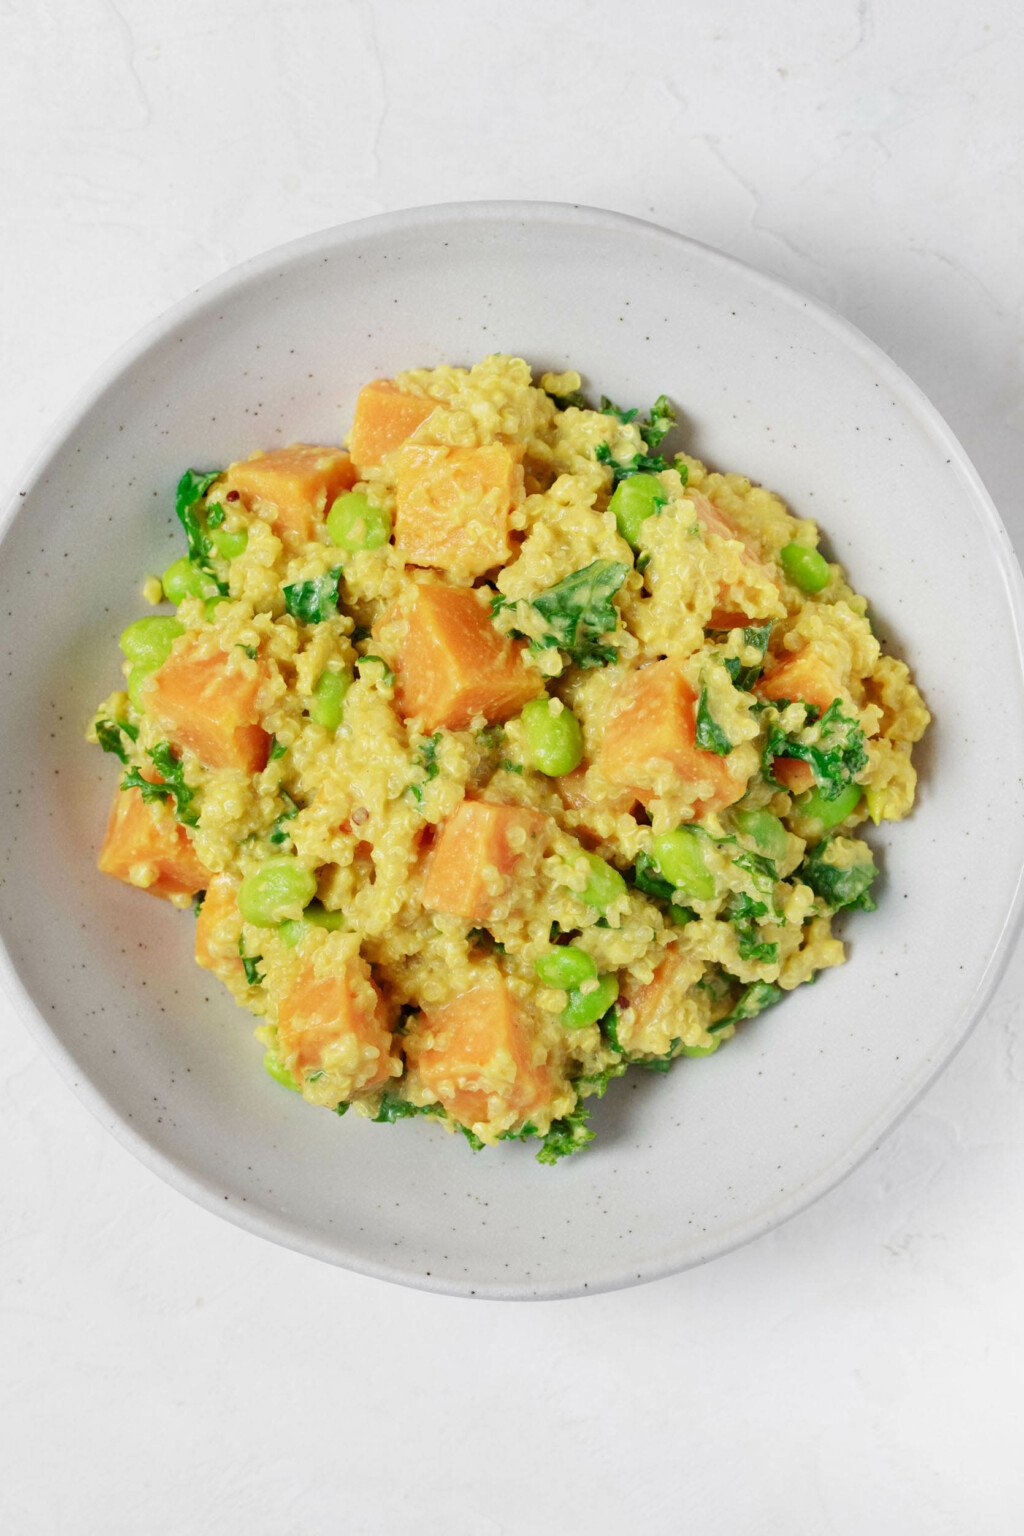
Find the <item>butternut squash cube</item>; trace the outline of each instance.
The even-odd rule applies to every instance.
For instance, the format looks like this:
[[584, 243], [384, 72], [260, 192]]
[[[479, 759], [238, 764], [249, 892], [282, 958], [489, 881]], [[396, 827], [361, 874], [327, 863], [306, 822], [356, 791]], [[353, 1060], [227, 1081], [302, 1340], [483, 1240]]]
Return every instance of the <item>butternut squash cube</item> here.
[[521, 644], [501, 635], [492, 623], [486, 603], [475, 590], [427, 583], [420, 587], [406, 622], [406, 631], [395, 658], [397, 704], [404, 717], [419, 717], [428, 731], [440, 726], [464, 730], [478, 715], [491, 722], [503, 721], [520, 712], [524, 704], [544, 691], [542, 678], [523, 664]]
[[436, 400], [400, 392], [392, 380], [382, 379], [370, 382], [361, 390], [357, 399], [349, 442], [349, 448], [353, 461], [360, 470], [376, 466], [385, 455], [402, 444], [434, 410], [438, 404]]
[[242, 930], [242, 919], [237, 904], [238, 880], [226, 874], [217, 874], [210, 882], [196, 921], [195, 936], [195, 958], [198, 965], [225, 979], [242, 977], [243, 969], [239, 951], [239, 940]]
[[507, 895], [513, 875], [537, 853], [549, 822], [544, 814], [526, 807], [464, 800], [445, 824], [432, 854], [422, 892], [422, 904], [429, 910], [457, 915], [475, 923], [485, 923]]
[[203, 634], [194, 631], [177, 641], [169, 657], [153, 675], [146, 696], [146, 711], [177, 746], [191, 748], [208, 768], [234, 768], [248, 774], [261, 772], [267, 761], [270, 737], [260, 724], [256, 701], [264, 677], [258, 666], [241, 666], [235, 656], [218, 650], [208, 655]]
[[271, 523], [275, 533], [289, 542], [300, 543], [313, 539], [334, 499], [355, 484], [358, 477], [351, 459], [342, 449], [301, 443], [270, 451], [231, 466], [226, 477], [227, 488], [237, 490], [246, 508]]
[[212, 877], [196, 855], [185, 829], [176, 820], [170, 806], [160, 802], [145, 803], [139, 788], [133, 787], [127, 790], [119, 790], [115, 796], [98, 860], [100, 870], [138, 888], [165, 899], [175, 896], [191, 897], [208, 886]]
[[328, 1072], [339, 1093], [338, 1102], [381, 1085], [392, 1076], [393, 1037], [379, 992], [365, 961], [355, 956], [338, 969], [319, 976], [308, 962], [279, 1004], [277, 1030], [278, 1051], [284, 1064], [300, 1084], [310, 1071]]
[[509, 554], [509, 514], [522, 495], [522, 470], [515, 456], [501, 444], [478, 447], [407, 447], [396, 453], [396, 547], [404, 560], [413, 565], [438, 568], [468, 581], [504, 563]]

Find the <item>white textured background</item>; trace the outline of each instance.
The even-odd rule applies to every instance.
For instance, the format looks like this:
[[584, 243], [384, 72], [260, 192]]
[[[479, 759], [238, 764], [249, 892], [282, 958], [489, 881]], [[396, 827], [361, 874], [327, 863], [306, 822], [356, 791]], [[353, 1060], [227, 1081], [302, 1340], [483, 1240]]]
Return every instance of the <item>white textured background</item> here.
[[[1024, 1337], [1024, 1053], [1020, 1041], [1024, 957], [1018, 955], [984, 1021], [936, 1088], [858, 1174], [785, 1229], [703, 1270], [615, 1296], [523, 1307], [428, 1298], [329, 1270], [227, 1227], [164, 1188], [96, 1128], [0, 1002], [0, 1531], [4, 1536], [360, 1533], [503, 1536], [694, 1530], [704, 1536], [1018, 1536], [1024, 1526], [1020, 1401]], [[0, 358], [0, 480], [7, 484], [54, 414], [114, 346], [163, 307], [241, 258], [324, 225], [414, 203], [508, 196], [591, 202], [650, 217], [735, 253], [830, 302], [882, 343], [931, 395], [963, 439], [1023, 550], [1020, 477], [1024, 36], [1015, 0], [914, 0], [689, 0], [685, 3], [453, 0], [0, 0]]]

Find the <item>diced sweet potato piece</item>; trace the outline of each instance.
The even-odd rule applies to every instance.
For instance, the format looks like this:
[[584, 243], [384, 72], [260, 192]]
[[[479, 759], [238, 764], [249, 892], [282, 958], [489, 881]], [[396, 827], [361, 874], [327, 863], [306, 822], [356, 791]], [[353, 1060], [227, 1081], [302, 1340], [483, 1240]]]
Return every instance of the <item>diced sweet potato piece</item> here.
[[299, 1082], [311, 1071], [329, 1072], [343, 1099], [378, 1086], [390, 1077], [394, 1042], [382, 1000], [365, 961], [355, 956], [335, 971], [319, 976], [308, 962], [279, 1004], [277, 1030], [278, 1048], [282, 1061]]
[[427, 583], [419, 588], [395, 662], [397, 703], [404, 717], [418, 716], [429, 731], [439, 726], [463, 730], [479, 715], [494, 723], [513, 717], [530, 700], [543, 691], [543, 680], [523, 664], [521, 644], [501, 635], [491, 621], [486, 603], [475, 590]]
[[[687, 491], [687, 497], [694, 505], [697, 519], [704, 531], [723, 539], [738, 542], [743, 548], [743, 558], [763, 576], [772, 581], [772, 575], [764, 565], [757, 550], [743, 531], [707, 498], [698, 492]], [[756, 620], [742, 611], [736, 612], [721, 606], [712, 611], [709, 622], [710, 627], [723, 630], [753, 624]]]
[[620, 815], [631, 810], [636, 804], [636, 793], [630, 788], [614, 790], [599, 799], [594, 799], [588, 791], [586, 779], [588, 764], [584, 763], [569, 774], [558, 777], [555, 781], [555, 786], [569, 814], [567, 822], [584, 843], [599, 840], [603, 834], [598, 824], [602, 815]]
[[[754, 692], [769, 700], [798, 700], [815, 706], [823, 713], [840, 694], [832, 670], [808, 648], [804, 648], [773, 667], [760, 678]], [[780, 757], [774, 760], [773, 772], [776, 778], [793, 794], [801, 793], [813, 787], [814, 777], [811, 767], [800, 759]]]
[[469, 580], [505, 562], [509, 554], [509, 513], [522, 494], [522, 472], [516, 457], [502, 444], [477, 447], [407, 447], [396, 453], [396, 546], [406, 563], [448, 571]]
[[685, 965], [682, 954], [678, 947], [671, 947], [657, 966], [651, 981], [627, 991], [627, 1000], [634, 1010], [633, 1022], [629, 1037], [630, 1041], [639, 1036], [651, 1025], [656, 1023], [660, 1012], [669, 999], [673, 981]]
[[159, 897], [185, 896], [191, 897], [208, 886], [211, 876], [195, 854], [191, 841], [167, 804], [155, 802], [146, 804], [138, 787], [118, 791], [113, 803], [98, 861], [100, 870]]
[[524, 860], [535, 854], [548, 826], [548, 818], [541, 812], [525, 807], [464, 800], [444, 825], [430, 860], [422, 892], [422, 904], [429, 910], [461, 916], [474, 923], [486, 922], [507, 894], [512, 877]]
[[242, 928], [242, 919], [237, 904], [238, 880], [226, 874], [217, 874], [210, 882], [196, 920], [195, 939], [195, 958], [198, 965], [215, 973], [223, 979], [243, 975], [243, 968], [239, 950], [239, 940]]
[[645, 804], [655, 798], [659, 765], [668, 765], [674, 775], [688, 783], [702, 785], [702, 792], [694, 806], [695, 817], [723, 809], [741, 797], [747, 785], [727, 757], [697, 748], [695, 736], [697, 698], [675, 662], [668, 658], [642, 668], [626, 681], [619, 693], [624, 702], [607, 726], [596, 762], [602, 774], [610, 783], [628, 788]]
[[517, 1123], [529, 1118], [550, 1097], [550, 1079], [546, 1067], [532, 1064], [529, 1023], [504, 980], [498, 979], [482, 984], [419, 1017], [407, 1032], [405, 1044], [407, 1058], [425, 1087], [434, 1094], [450, 1116], [463, 1126], [487, 1125], [513, 1114]]
[[436, 400], [400, 392], [391, 380], [374, 380], [361, 390], [357, 399], [349, 442], [350, 453], [355, 464], [361, 469], [377, 465], [383, 456], [400, 446], [434, 410], [438, 404]]
[[289, 447], [276, 449], [230, 466], [226, 479], [227, 488], [237, 490], [245, 506], [252, 512], [270, 522], [278, 535], [303, 543], [313, 538], [332, 501], [355, 484], [358, 477], [350, 456], [340, 448], [296, 443]]
[[176, 745], [191, 748], [208, 768], [234, 768], [250, 774], [260, 772], [266, 764], [270, 738], [259, 723], [256, 701], [263, 679], [259, 667], [238, 665], [234, 656], [219, 650], [206, 655], [204, 636], [195, 632], [178, 640], [166, 662], [154, 673], [146, 697], [147, 712]]

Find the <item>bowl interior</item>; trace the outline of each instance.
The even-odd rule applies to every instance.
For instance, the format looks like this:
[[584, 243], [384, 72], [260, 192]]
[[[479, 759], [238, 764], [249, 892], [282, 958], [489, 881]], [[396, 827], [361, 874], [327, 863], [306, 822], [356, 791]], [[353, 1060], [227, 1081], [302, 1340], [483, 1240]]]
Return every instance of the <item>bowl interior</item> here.
[[[554, 1294], [627, 1283], [699, 1261], [771, 1225], [823, 1190], [875, 1143], [961, 1040], [989, 984], [1017, 892], [1024, 850], [1019, 576], [1005, 534], [956, 444], [926, 402], [884, 356], [835, 317], [719, 254], [623, 217], [570, 208], [479, 205], [385, 217], [326, 233], [253, 264], [189, 301], [135, 345], [77, 411], [18, 494], [0, 558], [4, 647], [0, 797], [6, 813], [0, 903], [12, 985], [64, 1069], [108, 1125], [186, 1192], [259, 1232], [367, 1272], [436, 1288], [493, 1295]], [[191, 961], [192, 919], [98, 875], [93, 865], [117, 766], [82, 740], [93, 705], [118, 682], [116, 634], [142, 608], [140, 580], [180, 552], [172, 489], [184, 466], [210, 467], [281, 442], [339, 438], [361, 382], [413, 364], [466, 363], [497, 349], [522, 354], [538, 369], [577, 366], [594, 392], [645, 405], [663, 390], [680, 405], [687, 447], [712, 463], [767, 483], [823, 526], [831, 550], [870, 599], [877, 630], [913, 666], [936, 720], [921, 756], [920, 804], [909, 822], [871, 835], [885, 871], [879, 913], [846, 923], [851, 961], [748, 1027], [716, 1057], [614, 1085], [593, 1114], [599, 1137], [587, 1155], [545, 1170], [517, 1145], [474, 1156], [464, 1142], [415, 1121], [388, 1128], [313, 1112], [264, 1076], [248, 1018]]]

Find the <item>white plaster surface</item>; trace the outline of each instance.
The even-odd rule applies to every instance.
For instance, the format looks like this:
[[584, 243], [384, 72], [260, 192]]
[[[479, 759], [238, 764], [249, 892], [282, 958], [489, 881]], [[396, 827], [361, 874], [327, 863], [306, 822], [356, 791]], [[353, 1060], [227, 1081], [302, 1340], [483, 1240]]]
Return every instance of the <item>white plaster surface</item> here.
[[[883, 1147], [840, 1188], [782, 1230], [704, 1269], [623, 1294], [531, 1306], [470, 1303], [410, 1293], [318, 1266], [222, 1224], [161, 1185], [98, 1129], [0, 1002], [0, 1530], [3, 1536], [384, 1533], [495, 1535], [694, 1531], [703, 1536], [1016, 1536], [1024, 1527], [1020, 1386], [1024, 1356], [1024, 1048], [1020, 1039], [1024, 956], [1018, 953], [979, 1028], [938, 1084]], [[243, 257], [326, 224], [415, 203], [507, 196], [590, 202], [649, 217], [730, 251], [828, 301], [877, 339], [928, 392], [965, 443], [1023, 551], [1020, 475], [1024, 29], [1012, 0], [561, 1], [423, 0], [0, 0], [0, 423], [0, 480], [8, 484], [57, 411], [115, 345], [168, 303]]]

